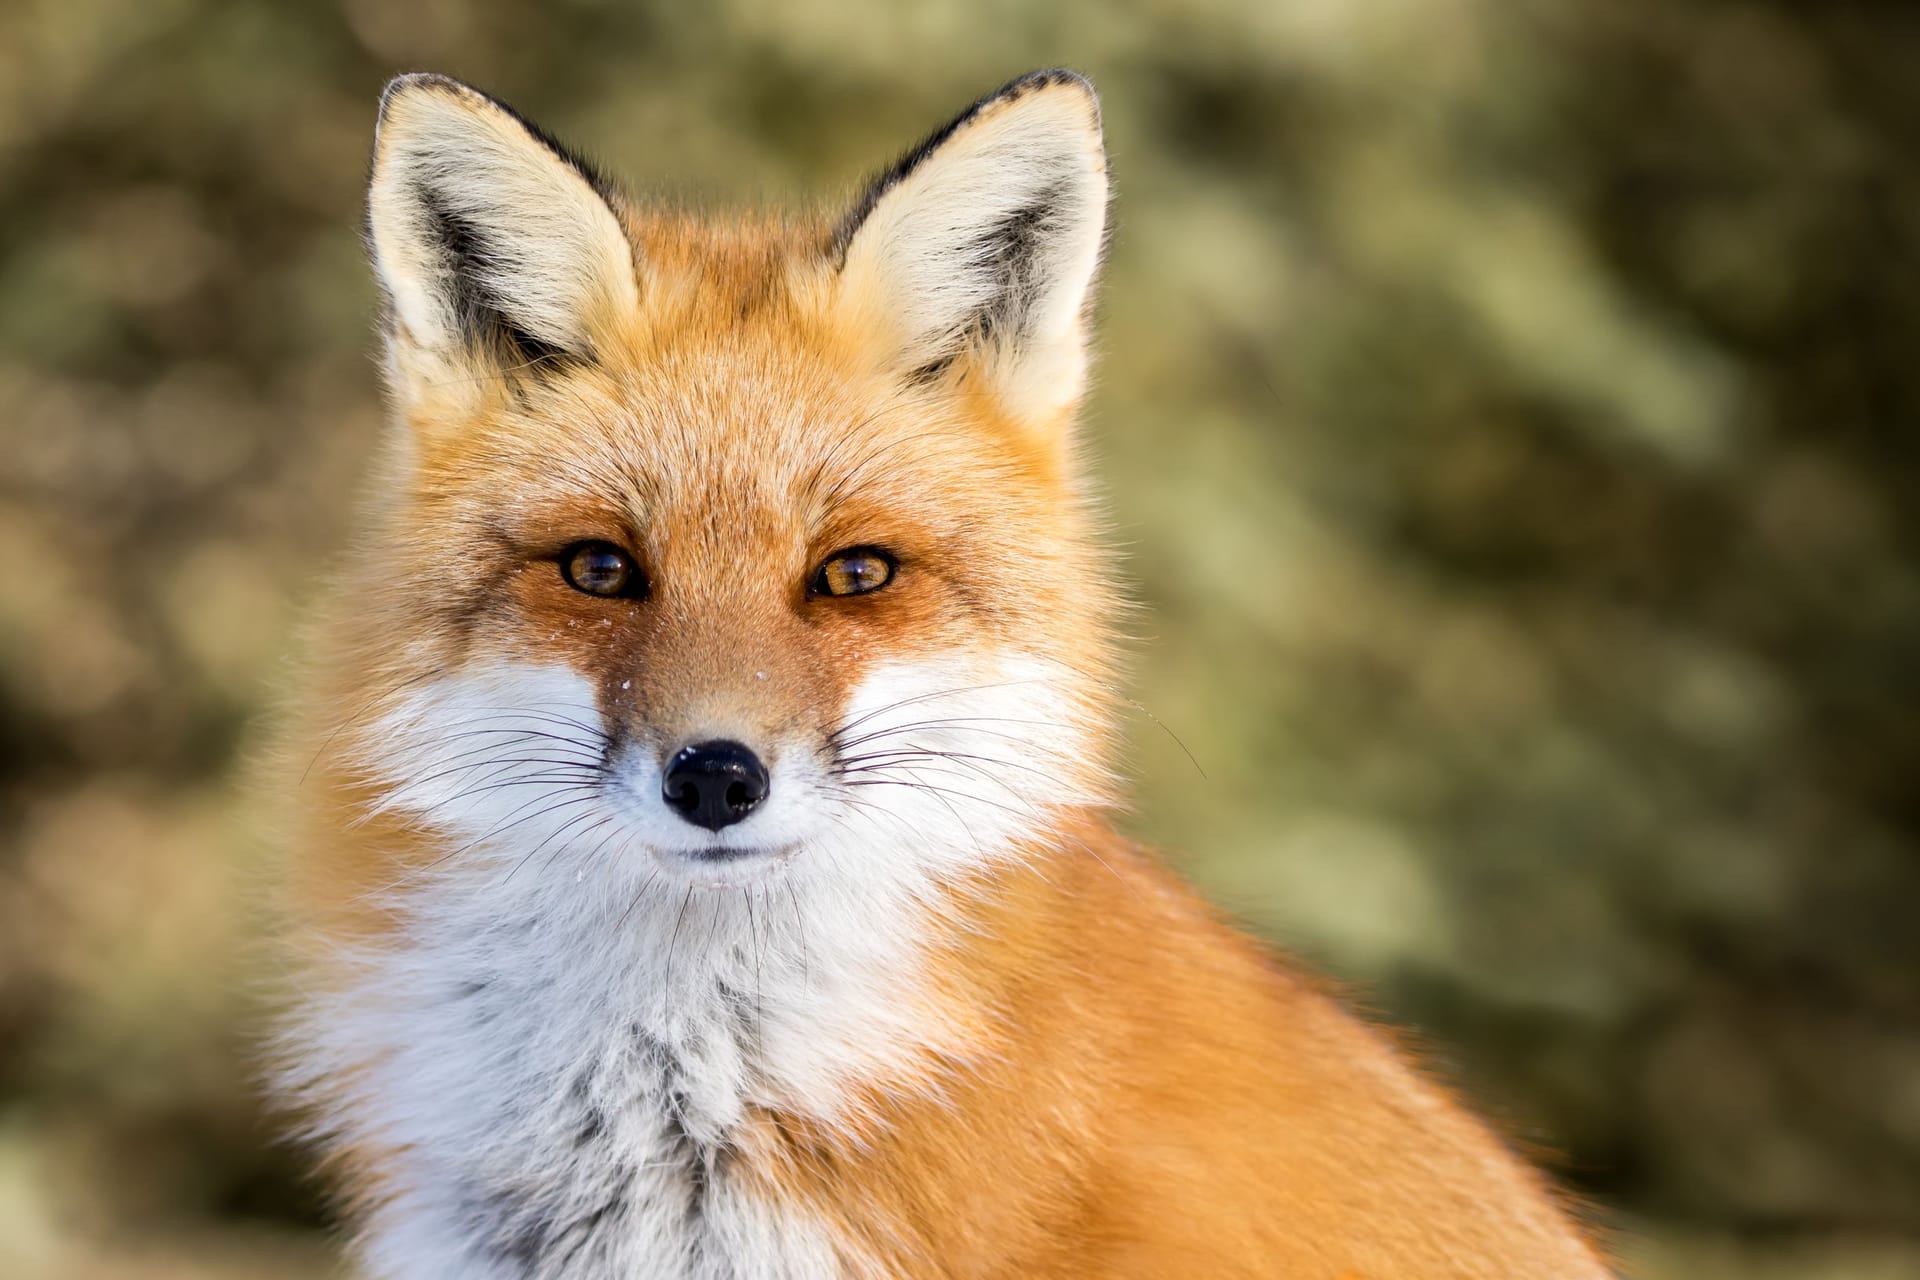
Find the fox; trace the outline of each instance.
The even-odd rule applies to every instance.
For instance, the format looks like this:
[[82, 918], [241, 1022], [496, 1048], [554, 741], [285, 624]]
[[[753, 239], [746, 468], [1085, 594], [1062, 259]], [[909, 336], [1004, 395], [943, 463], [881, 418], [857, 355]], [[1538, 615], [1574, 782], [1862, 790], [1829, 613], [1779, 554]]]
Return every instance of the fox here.
[[364, 235], [380, 292], [388, 417], [358, 526], [315, 624], [279, 808], [290, 827], [275, 930], [288, 988], [274, 1036], [273, 1084], [334, 1190], [354, 1262], [366, 1276], [412, 1280], [1283, 1277], [1287, 1280], [1595, 1280], [1613, 1273], [1582, 1210], [1333, 989], [1242, 931], [1118, 827], [1124, 594], [1080, 445], [1096, 280], [1107, 240], [1109, 181], [1099, 102], [1083, 75], [1052, 69], [1022, 76], [966, 107], [834, 213], [706, 215], [634, 201], [575, 153], [494, 97], [439, 74], [400, 75], [378, 105]]

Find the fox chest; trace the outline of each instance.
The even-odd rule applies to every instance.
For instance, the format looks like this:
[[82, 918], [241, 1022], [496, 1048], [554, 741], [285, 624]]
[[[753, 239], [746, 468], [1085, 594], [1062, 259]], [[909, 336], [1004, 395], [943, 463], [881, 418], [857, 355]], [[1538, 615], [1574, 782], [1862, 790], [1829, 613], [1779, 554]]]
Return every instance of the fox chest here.
[[516, 1072], [500, 1044], [449, 1044], [444, 1062], [474, 1064], [475, 1070], [445, 1076], [413, 1098], [404, 1137], [408, 1150], [403, 1208], [376, 1227], [369, 1244], [376, 1275], [538, 1280], [623, 1276], [724, 1280], [822, 1280], [847, 1274], [838, 1247], [819, 1220], [779, 1200], [730, 1140], [748, 1092], [746, 1055], [731, 1026], [692, 1029], [683, 1043], [670, 1043], [634, 1026], [598, 1049], [576, 1044], [566, 1071], [532, 1065]]
[[815, 1280], [873, 1273], [866, 1253], [782, 1183], [784, 1163], [764, 1151], [768, 1113], [832, 1124], [852, 1094], [905, 1053], [927, 1055], [918, 1036], [940, 1022], [919, 1015], [916, 958], [900, 929], [829, 927], [850, 915], [794, 891], [790, 916], [818, 924], [791, 947], [770, 930], [766, 907], [737, 894], [643, 895], [644, 881], [598, 885], [589, 877], [510, 880], [476, 873], [451, 876], [410, 900], [411, 913], [387, 947], [347, 957], [343, 982], [296, 1014], [288, 1037], [301, 1071], [289, 1083], [320, 1082], [327, 1100], [321, 1133], [342, 1146], [384, 1153], [373, 1170], [357, 1254], [376, 1280], [579, 1280], [637, 1276], [670, 1280]]

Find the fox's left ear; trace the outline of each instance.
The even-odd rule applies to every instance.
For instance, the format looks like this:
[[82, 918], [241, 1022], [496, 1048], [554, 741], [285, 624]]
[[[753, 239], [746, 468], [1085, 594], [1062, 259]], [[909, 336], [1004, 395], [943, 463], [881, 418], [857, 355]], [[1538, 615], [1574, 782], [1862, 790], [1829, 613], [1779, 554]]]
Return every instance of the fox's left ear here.
[[983, 377], [1015, 417], [1048, 425], [1077, 402], [1086, 380], [1086, 315], [1104, 238], [1108, 182], [1097, 98], [1088, 80], [1070, 71], [1030, 73], [982, 99], [880, 176], [839, 227], [830, 248], [839, 263], [843, 305], [852, 308], [863, 327], [889, 335], [897, 370], [922, 381], [953, 371]]

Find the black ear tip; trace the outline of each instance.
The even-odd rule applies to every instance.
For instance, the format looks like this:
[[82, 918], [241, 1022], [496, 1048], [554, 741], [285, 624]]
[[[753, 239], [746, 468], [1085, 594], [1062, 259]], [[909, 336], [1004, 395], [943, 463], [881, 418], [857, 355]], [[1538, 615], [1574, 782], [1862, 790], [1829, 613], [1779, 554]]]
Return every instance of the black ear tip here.
[[1076, 88], [1090, 98], [1097, 100], [1098, 95], [1090, 78], [1084, 74], [1069, 68], [1055, 67], [1032, 71], [1011, 81], [994, 96], [1019, 96], [1046, 88], [1065, 87]]
[[384, 85], [380, 98], [381, 115], [385, 115], [390, 104], [398, 98], [416, 93], [435, 91], [460, 96], [486, 97], [480, 91], [454, 78], [433, 72], [409, 72], [394, 76]]
[[417, 99], [426, 94], [438, 94], [444, 97], [467, 101], [491, 101], [488, 95], [470, 85], [451, 77], [431, 72], [411, 72], [397, 75], [387, 81], [381, 92], [375, 126], [376, 137], [383, 131], [398, 102], [407, 99]]
[[1089, 77], [1072, 69], [1055, 67], [1033, 71], [1014, 79], [975, 105], [982, 106], [1015, 100], [1048, 90], [1075, 90], [1083, 96], [1096, 123], [1100, 116], [1100, 103], [1098, 93]]
[[1096, 134], [1104, 132], [1100, 99], [1092, 81], [1084, 74], [1068, 68], [1055, 67], [1033, 71], [1016, 78], [975, 104], [972, 113], [1010, 103], [1045, 92], [1075, 92], [1083, 100], [1090, 123]]
[[1099, 100], [1090, 78], [1068, 68], [1048, 68], [1023, 74], [982, 97], [924, 139], [871, 181], [846, 215], [836, 224], [827, 240], [824, 251], [837, 266], [843, 264], [851, 239], [882, 197], [943, 145], [951, 136], [987, 112], [1024, 97], [1055, 89], [1076, 89], [1085, 99], [1089, 120], [1097, 140], [1103, 130]]
[[502, 99], [457, 78], [430, 72], [410, 72], [397, 75], [388, 81], [382, 92], [375, 132], [377, 138], [382, 136], [394, 103], [403, 98], [432, 93], [455, 99], [469, 106], [489, 109], [513, 120], [532, 137], [575, 170], [605, 200], [615, 204], [620, 198], [618, 190], [585, 156], [564, 144], [543, 128]]

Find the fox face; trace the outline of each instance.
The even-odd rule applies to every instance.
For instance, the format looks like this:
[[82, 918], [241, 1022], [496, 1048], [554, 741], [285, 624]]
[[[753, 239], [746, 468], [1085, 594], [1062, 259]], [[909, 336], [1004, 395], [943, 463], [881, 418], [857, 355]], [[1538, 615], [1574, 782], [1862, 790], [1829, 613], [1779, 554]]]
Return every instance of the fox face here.
[[706, 222], [646, 213], [501, 105], [458, 83], [426, 76], [399, 80], [383, 102], [369, 214], [371, 252], [388, 301], [388, 379], [397, 421], [351, 625], [376, 696], [352, 739], [374, 808], [452, 838], [433, 865], [536, 880], [557, 875], [639, 896], [647, 885], [753, 885], [776, 877], [915, 885], [981, 867], [1105, 795], [1111, 602], [1073, 462], [1070, 423], [1085, 380], [1085, 312], [1102, 242], [1107, 181], [1094, 97], [1078, 77], [1047, 72], [988, 97], [885, 174], [838, 223]]

